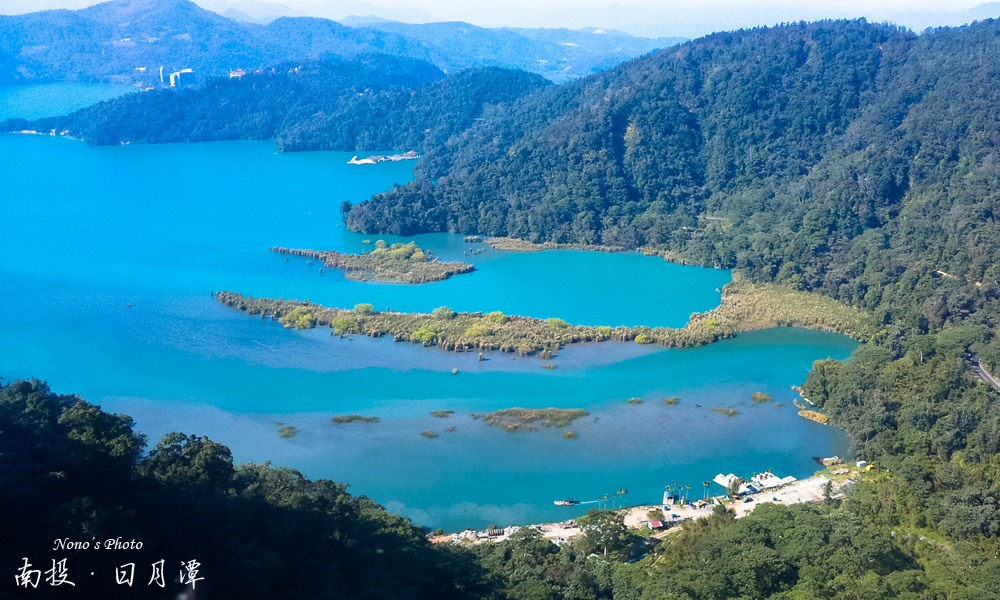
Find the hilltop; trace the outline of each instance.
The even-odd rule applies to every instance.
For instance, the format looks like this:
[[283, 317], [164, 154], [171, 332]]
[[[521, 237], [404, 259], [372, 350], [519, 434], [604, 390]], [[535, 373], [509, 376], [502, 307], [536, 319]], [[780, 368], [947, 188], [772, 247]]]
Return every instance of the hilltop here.
[[556, 30], [513, 30], [479, 28], [465, 23], [440, 23], [417, 26], [378, 21], [354, 28], [325, 18], [284, 16], [263, 24], [232, 19], [204, 9], [187, 0], [113, 0], [78, 10], [57, 10], [0, 17], [0, 85], [60, 80], [160, 85], [159, 67], [168, 73], [191, 67], [198, 78], [225, 75], [236, 69], [252, 71], [290, 60], [301, 60], [333, 54], [346, 59], [374, 53], [427, 61], [448, 72], [471, 67], [493, 66], [524, 69], [561, 81], [591, 73], [609, 65], [675, 43], [680, 39], [649, 39], [617, 34], [612, 44], [593, 34], [591, 42], [583, 43], [579, 33]]

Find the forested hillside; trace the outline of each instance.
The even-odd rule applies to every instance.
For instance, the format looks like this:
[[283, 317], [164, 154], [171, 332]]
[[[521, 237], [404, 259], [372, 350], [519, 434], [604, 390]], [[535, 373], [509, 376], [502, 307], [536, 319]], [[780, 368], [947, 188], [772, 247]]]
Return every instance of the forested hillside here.
[[[0, 565], [11, 577], [22, 565], [22, 557], [44, 571], [56, 560], [67, 559], [68, 579], [77, 586], [65, 597], [174, 598], [183, 587], [176, 582], [180, 562], [198, 560], [203, 581], [196, 583], [199, 598], [468, 598], [480, 585], [471, 562], [430, 547], [420, 530], [403, 518], [388, 514], [370, 498], [348, 495], [347, 486], [325, 480], [309, 481], [296, 471], [255, 464], [234, 465], [229, 449], [204, 437], [174, 433], [147, 450], [145, 437], [132, 429], [130, 417], [107, 413], [75, 396], [58, 396], [38, 381], [20, 381], [0, 388], [0, 508], [5, 516]], [[118, 565], [135, 562], [135, 586], [116, 585], [112, 575]], [[166, 560], [166, 587], [149, 586], [151, 563]], [[143, 543], [139, 551], [105, 549], [106, 539]], [[90, 544], [87, 550], [54, 550], [54, 539]], [[41, 597], [63, 597], [42, 578], [39, 589], [27, 589]], [[0, 591], [0, 597], [17, 597], [10, 577]]]
[[[128, 416], [107, 413], [75, 396], [59, 396], [37, 381], [17, 381], [0, 389], [0, 507], [6, 516], [0, 567], [15, 575], [28, 559], [29, 569], [48, 570], [53, 561], [65, 560], [67, 584], [54, 589], [41, 573], [37, 589], [3, 586], [0, 597], [51, 597], [176, 598], [183, 588], [177, 565], [194, 559], [198, 564], [196, 590], [198, 598], [255, 598], [560, 600], [692, 600], [826, 598], [933, 600], [985, 600], [1000, 595], [1000, 570], [990, 548], [959, 541], [945, 548], [901, 532], [888, 536], [892, 526], [869, 517], [877, 509], [882, 521], [895, 511], [879, 503], [878, 489], [866, 484], [849, 500], [813, 506], [764, 505], [740, 521], [721, 507], [709, 518], [686, 523], [678, 535], [666, 541], [648, 540], [625, 528], [615, 512], [593, 510], [578, 520], [587, 533], [561, 547], [526, 528], [506, 542], [475, 547], [432, 546], [408, 520], [389, 514], [369, 498], [350, 496], [345, 485], [325, 480], [310, 481], [294, 470], [255, 464], [234, 465], [229, 449], [205, 437], [172, 432], [150, 450]], [[118, 585], [112, 575], [118, 566], [135, 562], [134, 585]], [[164, 587], [149, 584], [152, 563], [166, 563]], [[54, 549], [56, 540], [89, 545], [86, 549]], [[142, 549], [106, 549], [108, 539]]]
[[894, 27], [854, 21], [801, 24], [715, 35], [633, 61], [605, 73], [543, 91], [437, 147], [429, 147], [416, 181], [354, 207], [347, 222], [354, 230], [406, 233], [447, 230], [545, 241], [598, 243], [650, 249], [709, 266], [737, 269], [749, 277], [819, 291], [876, 312], [881, 319], [928, 331], [980, 310], [997, 294], [999, 233], [996, 222], [1000, 88], [992, 84], [1000, 75], [1000, 64], [983, 58], [1000, 52], [1000, 23], [993, 21], [916, 35]]
[[287, 64], [268, 72], [248, 75], [241, 79], [217, 78], [198, 88], [135, 93], [103, 102], [65, 117], [50, 118], [31, 123], [15, 120], [0, 124], [3, 130], [37, 129], [63, 131], [94, 144], [145, 143], [276, 138], [282, 150], [352, 150], [421, 149], [428, 140], [437, 146], [473, 124], [475, 118], [490, 114], [496, 107], [548, 85], [539, 75], [493, 68], [471, 69], [447, 76], [430, 63], [378, 55], [348, 61], [332, 57], [298, 64]]
[[581, 33], [556, 30], [526, 30], [482, 29], [463, 23], [412, 25], [385, 23], [374, 26], [351, 27], [328, 19], [305, 17], [283, 17], [264, 25], [236, 21], [203, 9], [188, 0], [114, 0], [76, 11], [59, 10], [0, 17], [0, 85], [59, 80], [160, 85], [160, 66], [166, 74], [191, 67], [199, 80], [241, 69], [252, 71], [286, 61], [314, 58], [327, 54], [348, 58], [375, 53], [427, 61], [449, 72], [466, 68], [492, 66], [524, 69], [561, 81], [585, 75], [627, 59], [676, 43], [678, 39], [649, 39], [617, 34], [618, 44], [576, 43]]

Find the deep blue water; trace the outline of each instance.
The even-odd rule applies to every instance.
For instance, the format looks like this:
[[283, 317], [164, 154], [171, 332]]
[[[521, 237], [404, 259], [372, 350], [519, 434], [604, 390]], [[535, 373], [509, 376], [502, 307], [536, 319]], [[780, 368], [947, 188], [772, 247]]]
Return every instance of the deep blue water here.
[[[678, 266], [640, 255], [579, 252], [461, 255], [470, 247], [455, 235], [416, 236], [417, 242], [443, 257], [475, 261], [476, 272], [423, 287], [362, 283], [266, 252], [269, 245], [360, 251], [365, 236], [345, 231], [338, 211], [341, 200], [358, 201], [411, 177], [411, 163], [347, 166], [348, 153], [280, 154], [267, 142], [93, 148], [72, 140], [31, 136], [0, 136], [0, 223], [0, 376], [45, 378], [58, 392], [75, 392], [107, 409], [131, 414], [153, 441], [171, 429], [207, 435], [232, 447], [237, 460], [269, 461], [344, 482], [423, 525], [450, 529], [566, 518], [574, 511], [554, 508], [552, 500], [568, 496], [588, 498], [627, 486], [634, 502], [657, 500], [669, 481], [698, 483], [722, 472], [748, 473], [772, 468], [780, 474], [809, 475], [815, 466], [810, 457], [848, 451], [843, 433], [797, 417], [789, 386], [802, 382], [813, 359], [846, 357], [855, 344], [844, 336], [791, 329], [758, 332], [696, 350], [670, 350], [611, 343], [566, 348], [555, 361], [556, 371], [541, 370], [539, 359], [492, 355], [488, 361], [384, 340], [331, 338], [326, 330], [296, 332], [222, 308], [209, 294], [222, 288], [257, 295], [306, 298], [338, 307], [371, 301], [376, 307], [426, 311], [438, 306], [562, 318], [574, 323], [682, 326], [690, 313], [715, 307], [728, 272]], [[559, 430], [513, 435], [488, 428], [468, 415], [511, 406], [585, 408], [593, 414], [571, 425], [580, 439], [564, 440]], [[329, 416], [356, 412], [381, 416], [379, 425], [333, 426]], [[787, 406], [750, 406], [749, 395], [755, 390], [770, 392]], [[293, 425], [302, 432], [290, 441], [278, 438], [276, 421]], [[733, 406], [742, 414], [730, 419], [708, 410], [717, 405]], [[435, 408], [458, 411], [447, 421], [428, 416]], [[681, 396], [679, 406], [664, 407], [662, 396]], [[418, 435], [428, 428], [442, 434], [432, 441]], [[647, 400], [641, 407], [625, 404], [633, 395]]]

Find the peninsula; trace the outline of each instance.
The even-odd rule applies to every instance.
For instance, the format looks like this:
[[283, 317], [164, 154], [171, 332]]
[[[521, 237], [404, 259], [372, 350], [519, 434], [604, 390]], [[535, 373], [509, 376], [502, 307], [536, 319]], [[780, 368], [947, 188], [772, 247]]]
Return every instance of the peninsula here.
[[252, 315], [258, 315], [287, 323], [292, 312], [298, 328], [329, 326], [338, 334], [355, 333], [373, 337], [391, 336], [397, 341], [408, 341], [451, 351], [499, 350], [549, 359], [565, 344], [614, 340], [674, 347], [695, 347], [733, 337], [740, 332], [786, 326], [792, 326], [839, 332], [860, 339], [870, 335], [870, 317], [862, 311], [817, 294], [795, 291], [775, 285], [754, 284], [740, 280], [725, 286], [721, 306], [706, 313], [695, 313], [684, 328], [607, 326], [575, 326], [556, 318], [545, 319], [505, 315], [499, 312], [483, 313], [456, 312], [443, 306], [430, 313], [405, 313], [374, 311], [369, 304], [359, 305], [353, 310], [326, 307], [306, 301], [257, 298], [231, 292], [216, 292], [216, 299], [227, 306]]
[[413, 242], [388, 245], [382, 240], [377, 240], [374, 250], [360, 254], [350, 254], [331, 251], [319, 251], [307, 249], [293, 249], [281, 247], [271, 247], [270, 251], [281, 254], [303, 257], [321, 262], [325, 267], [342, 271], [348, 279], [363, 281], [415, 284], [442, 281], [454, 275], [468, 273], [474, 270], [474, 265], [458, 262], [443, 262], [433, 258]]

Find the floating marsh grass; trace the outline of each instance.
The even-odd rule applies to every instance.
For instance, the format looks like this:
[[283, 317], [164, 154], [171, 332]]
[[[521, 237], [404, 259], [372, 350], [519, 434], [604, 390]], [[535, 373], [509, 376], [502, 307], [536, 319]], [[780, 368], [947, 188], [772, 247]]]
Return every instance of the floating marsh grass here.
[[673, 397], [667, 397], [663, 398], [663, 401], [664, 405], [671, 406], [677, 405], [679, 402], [679, 398], [675, 396]]
[[751, 396], [751, 400], [754, 404], [758, 404], [771, 403], [773, 400], [772, 396], [769, 394], [761, 392], [754, 392]]
[[433, 439], [439, 437], [439, 435], [435, 432], [431, 430], [425, 430], [427, 431], [423, 431], [420, 435], [424, 437], [429, 439]]
[[545, 250], [580, 250], [606, 252], [612, 253], [625, 251], [625, 249], [617, 246], [546, 242], [542, 243], [535, 243], [511, 237], [491, 237], [484, 241], [495, 250], [511, 252], [537, 252]]
[[[331, 326], [336, 334], [356, 333], [372, 337], [391, 336], [397, 341], [409, 341], [450, 351], [471, 351], [494, 350], [550, 358], [564, 345], [582, 342], [596, 342], [612, 340], [659, 344], [668, 347], [691, 348], [734, 337], [739, 332], [785, 326], [793, 326], [840, 332], [856, 338], [864, 337], [871, 331], [870, 320], [863, 312], [818, 294], [794, 291], [774, 285], [751, 284], [740, 280], [726, 285], [721, 305], [712, 311], [694, 314], [684, 328], [641, 327], [573, 326], [560, 319], [539, 319], [495, 313], [467, 313], [436, 310], [437, 314], [358, 311], [325, 307], [304, 301], [259, 298], [228, 292], [215, 293], [218, 301], [232, 308], [254, 315], [292, 322], [294, 327]], [[292, 318], [285, 318], [298, 309]]]
[[731, 407], [712, 407], [711, 411], [731, 418], [736, 416], [740, 413]]
[[300, 432], [296, 427], [289, 425], [285, 425], [280, 427], [278, 431], [279, 435], [283, 439], [289, 439], [296, 436]]
[[330, 419], [333, 424], [348, 424], [356, 422], [367, 423], [372, 424], [381, 422], [378, 416], [364, 416], [357, 414], [353, 414], [351, 415], [347, 415], [335, 416]]
[[627, 399], [627, 403], [630, 405], [639, 405], [643, 404], [643, 400], [639, 398], [635, 397]]
[[559, 409], [555, 408], [541, 409], [510, 408], [482, 415], [484, 422], [489, 426], [498, 427], [508, 432], [529, 431], [537, 431], [536, 425], [561, 428], [568, 426], [575, 420], [588, 415], [587, 411], [580, 409]]
[[318, 260], [326, 267], [343, 271], [346, 278], [355, 280], [413, 284], [440, 281], [452, 276], [473, 271], [474, 265], [458, 262], [439, 262], [412, 242], [405, 244], [398, 243], [389, 246], [382, 240], [378, 240], [373, 250], [359, 254], [348, 254], [331, 251], [320, 251], [305, 249], [294, 249], [279, 247], [270, 247], [272, 252]]
[[822, 413], [816, 411], [810, 410], [800, 410], [798, 414], [802, 417], [821, 424], [828, 424], [829, 420], [828, 416]]
[[567, 431], [563, 431], [562, 437], [565, 439], [578, 439], [578, 436], [576, 432], [571, 430], [565, 430]]
[[450, 410], [440, 410], [430, 411], [430, 415], [436, 418], [448, 418], [456, 411], [448, 409]]

